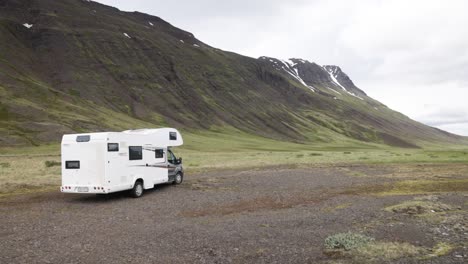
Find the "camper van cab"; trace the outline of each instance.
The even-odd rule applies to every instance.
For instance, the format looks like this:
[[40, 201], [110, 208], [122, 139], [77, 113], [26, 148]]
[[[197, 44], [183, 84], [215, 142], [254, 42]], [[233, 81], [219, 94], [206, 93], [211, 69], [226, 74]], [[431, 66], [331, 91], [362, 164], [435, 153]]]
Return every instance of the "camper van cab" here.
[[63, 135], [61, 146], [62, 168], [62, 181], [61, 192], [67, 193], [104, 194], [129, 190], [133, 197], [141, 197], [145, 189], [152, 189], [155, 185], [165, 183], [182, 184], [184, 173], [182, 162], [182, 158], [177, 158], [171, 150], [171, 147], [181, 146], [183, 142], [182, 135], [174, 128], [162, 128], [160, 129], [149, 129], [131, 130], [120, 132], [111, 132]]

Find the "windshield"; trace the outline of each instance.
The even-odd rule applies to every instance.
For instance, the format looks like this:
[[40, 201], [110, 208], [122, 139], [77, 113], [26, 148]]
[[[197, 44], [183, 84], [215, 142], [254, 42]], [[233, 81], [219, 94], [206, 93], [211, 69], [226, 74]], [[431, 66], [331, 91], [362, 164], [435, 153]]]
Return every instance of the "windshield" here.
[[172, 151], [168, 149], [167, 160], [170, 163], [175, 164], [177, 159], [176, 160], [176, 156], [172, 153]]

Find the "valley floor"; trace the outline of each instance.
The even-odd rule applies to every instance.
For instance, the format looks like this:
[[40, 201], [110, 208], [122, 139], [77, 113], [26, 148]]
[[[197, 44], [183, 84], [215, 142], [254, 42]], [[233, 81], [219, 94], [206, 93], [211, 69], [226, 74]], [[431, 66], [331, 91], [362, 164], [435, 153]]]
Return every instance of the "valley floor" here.
[[[57, 191], [3, 197], [0, 202], [0, 263], [96, 263], [100, 262], [119, 263], [380, 263], [467, 263], [468, 256], [468, 164], [410, 164], [324, 165], [307, 168], [272, 167], [259, 169], [222, 171], [187, 175], [185, 182], [179, 186], [166, 185], [147, 192], [141, 199], [132, 199], [122, 193], [105, 196], [61, 194]], [[345, 232], [364, 234], [375, 239], [366, 245], [346, 251], [341, 249], [326, 249], [324, 243], [328, 236]]]

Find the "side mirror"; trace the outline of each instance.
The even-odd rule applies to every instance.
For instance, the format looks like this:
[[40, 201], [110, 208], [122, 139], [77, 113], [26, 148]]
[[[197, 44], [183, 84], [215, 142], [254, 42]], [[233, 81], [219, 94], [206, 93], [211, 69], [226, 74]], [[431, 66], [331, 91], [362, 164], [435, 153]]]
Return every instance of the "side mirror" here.
[[178, 164], [181, 164], [182, 162], [182, 157], [179, 157], [178, 162]]

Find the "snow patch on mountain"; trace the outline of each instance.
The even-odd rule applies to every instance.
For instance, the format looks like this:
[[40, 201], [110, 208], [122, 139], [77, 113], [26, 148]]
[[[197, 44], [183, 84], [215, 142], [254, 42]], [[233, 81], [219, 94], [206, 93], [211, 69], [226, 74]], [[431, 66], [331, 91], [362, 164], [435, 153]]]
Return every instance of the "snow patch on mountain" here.
[[150, 26], [154, 26], [155, 25], [151, 22], [148, 22]]
[[123, 33], [124, 36], [130, 39], [132, 38], [126, 33]]
[[[304, 59], [296, 58], [292, 58], [284, 60], [270, 57], [263, 56], [258, 59], [260, 59], [269, 62], [271, 66], [277, 70], [286, 73], [303, 85], [307, 87], [314, 92], [318, 91], [318, 89], [306, 83], [299, 72], [299, 68], [300, 69], [305, 66], [302, 64], [310, 64], [312, 63]], [[324, 87], [330, 90], [339, 95], [344, 95], [337, 90], [343, 90], [347, 94], [361, 100], [366, 100], [355, 93], [348, 89], [344, 86], [338, 81], [340, 74], [345, 74], [341, 72], [340, 67], [329, 65], [325, 65], [323, 66], [319, 66], [321, 70], [322, 70], [329, 76], [329, 80], [331, 81], [331, 86], [325, 84]], [[329, 84], [330, 82], [326, 82]]]
[[347, 91], [347, 89], [339, 83], [337, 79], [336, 80], [337, 76], [337, 72], [336, 74], [337, 69], [336, 67], [332, 69], [328, 67], [323, 66], [323, 69], [327, 71], [329, 74], [333, 82], [343, 89], [343, 90]]
[[332, 67], [322, 66], [323, 69], [329, 74], [331, 79], [337, 86], [341, 88], [347, 93], [352, 96], [357, 98], [361, 100], [365, 100], [364, 99], [349, 91], [342, 85], [341, 85], [337, 79], [338, 75], [337, 71], [338, 69], [338, 67]]
[[327, 86], [325, 87], [332, 91], [340, 95], [342, 94], [340, 93], [334, 89], [331, 88]]
[[297, 80], [302, 84], [310, 89], [314, 92], [316, 91], [316, 88], [312, 86], [307, 84], [300, 76], [297, 67], [297, 63], [296, 63], [290, 59], [288, 60], [278, 60], [285, 66], [281, 66], [282, 69], [287, 73]]
[[34, 26], [32, 25], [34, 24], [25, 23], [24, 22], [23, 26], [29, 29]]
[[286, 60], [288, 64], [292, 67], [294, 67], [298, 64], [296, 63], [291, 59], [287, 59], [289, 60]]

